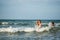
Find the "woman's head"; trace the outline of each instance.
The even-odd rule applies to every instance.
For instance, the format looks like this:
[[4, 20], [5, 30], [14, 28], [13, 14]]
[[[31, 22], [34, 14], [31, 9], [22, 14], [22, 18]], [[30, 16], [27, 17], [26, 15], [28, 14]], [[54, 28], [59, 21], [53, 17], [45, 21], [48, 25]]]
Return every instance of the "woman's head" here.
[[41, 24], [41, 20], [37, 20], [36, 24], [39, 25]]
[[55, 23], [53, 22], [49, 22], [49, 26], [55, 26]]

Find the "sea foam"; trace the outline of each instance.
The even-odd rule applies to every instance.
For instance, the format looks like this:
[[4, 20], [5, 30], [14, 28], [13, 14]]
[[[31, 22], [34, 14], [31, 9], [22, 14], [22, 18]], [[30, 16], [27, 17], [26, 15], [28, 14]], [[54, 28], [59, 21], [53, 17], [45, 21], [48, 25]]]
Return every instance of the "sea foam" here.
[[35, 31], [38, 32], [49, 31], [50, 27], [43, 27], [38, 30], [40, 31], [35, 30], [37, 29], [33, 27], [18, 27], [14, 28], [11, 26], [7, 27], [9, 28], [0, 28], [0, 32], [9, 32], [14, 33], [19, 31], [20, 32], [24, 31], [25, 32], [31, 32]]

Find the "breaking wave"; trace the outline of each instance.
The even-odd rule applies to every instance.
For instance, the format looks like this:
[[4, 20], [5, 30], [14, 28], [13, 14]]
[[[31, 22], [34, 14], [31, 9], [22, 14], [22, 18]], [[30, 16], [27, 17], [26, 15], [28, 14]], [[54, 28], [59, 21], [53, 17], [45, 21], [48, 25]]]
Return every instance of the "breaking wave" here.
[[[37, 31], [36, 28], [32, 27], [18, 27], [12, 28], [14, 27], [10, 26], [6, 28], [0, 28], [0, 32], [8, 32], [12, 33], [21, 32], [35, 32], [33, 31], [40, 32], [48, 31], [52, 28], [48, 27], [43, 27], [39, 29], [41, 30]], [[55, 27], [54, 30], [60, 30], [60, 27]]]

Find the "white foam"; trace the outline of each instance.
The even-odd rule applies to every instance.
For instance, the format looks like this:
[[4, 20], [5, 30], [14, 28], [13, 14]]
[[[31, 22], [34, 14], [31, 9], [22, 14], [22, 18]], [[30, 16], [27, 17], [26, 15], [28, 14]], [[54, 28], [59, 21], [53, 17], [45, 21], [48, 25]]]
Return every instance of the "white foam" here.
[[26, 28], [25, 27], [24, 32], [31, 32], [35, 31], [35, 28]]
[[5, 24], [10, 24], [7, 22], [2, 22], [3, 26]]
[[25, 32], [30, 32], [37, 31], [37, 32], [49, 31], [50, 27], [43, 27], [39, 29], [39, 31], [36, 30], [35, 28], [31, 27], [20, 27], [16, 28], [18, 27], [14, 28], [11, 26], [7, 28], [0, 28], [0, 32], [10, 32], [14, 33], [19, 31], [20, 32], [24, 31]]

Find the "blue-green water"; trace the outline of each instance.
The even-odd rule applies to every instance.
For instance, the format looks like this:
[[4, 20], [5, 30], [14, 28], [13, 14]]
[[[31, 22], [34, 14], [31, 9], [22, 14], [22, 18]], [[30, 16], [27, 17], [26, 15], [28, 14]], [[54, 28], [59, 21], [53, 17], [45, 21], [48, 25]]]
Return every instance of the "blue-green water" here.
[[[56, 28], [54, 28], [54, 30], [51, 30], [47, 32], [35, 32], [34, 30], [33, 32], [24, 32], [24, 31], [19, 31], [25, 29], [25, 28], [34, 28], [35, 27], [36, 20], [0, 20], [0, 40], [60, 40], [60, 20], [42, 20], [42, 25], [43, 25], [43, 27], [45, 27], [48, 26], [48, 24], [51, 21], [55, 22]], [[5, 31], [4, 29], [5, 28], [5, 29], [9, 29], [9, 30], [7, 30], [8, 32]], [[12, 31], [12, 30], [14, 30]], [[14, 28], [14, 29], [13, 29]], [[3, 29], [3, 30], [2, 29]], [[11, 29], [11, 30], [10, 29]], [[1, 31], [2, 30], [2, 31]]]

